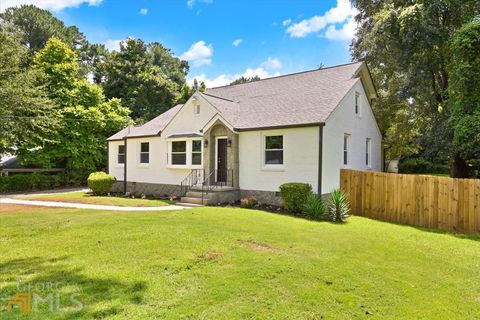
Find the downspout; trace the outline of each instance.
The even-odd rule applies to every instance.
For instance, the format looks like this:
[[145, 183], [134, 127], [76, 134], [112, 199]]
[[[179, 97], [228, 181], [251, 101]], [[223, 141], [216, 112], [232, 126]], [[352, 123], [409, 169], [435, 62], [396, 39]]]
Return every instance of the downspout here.
[[109, 141], [107, 141], [107, 155], [106, 168], [106, 172], [107, 174], [111, 173], [109, 171]]
[[317, 191], [318, 197], [320, 197], [321, 199], [322, 193], [322, 180], [323, 160], [323, 128], [325, 124], [321, 123], [319, 127], [319, 150], [318, 171], [318, 182]]
[[124, 137], [124, 154], [125, 152], [124, 161], [124, 194], [128, 193], [127, 192], [127, 158], [127, 139], [128, 138]]

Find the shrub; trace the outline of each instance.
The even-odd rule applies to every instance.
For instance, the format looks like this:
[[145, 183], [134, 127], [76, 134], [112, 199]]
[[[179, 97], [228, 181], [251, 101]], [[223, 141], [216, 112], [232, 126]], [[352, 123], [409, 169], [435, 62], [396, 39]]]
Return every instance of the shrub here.
[[325, 207], [321, 199], [315, 193], [311, 192], [310, 192], [307, 197], [304, 206], [304, 212], [310, 217], [314, 219], [320, 219], [324, 218], [324, 215]]
[[240, 206], [243, 208], [251, 208], [255, 206], [258, 203], [256, 199], [255, 198], [247, 197], [246, 198], [242, 198], [240, 201]]
[[7, 176], [0, 177], [0, 192], [15, 192], [19, 191], [40, 190], [52, 189], [60, 187], [63, 185], [63, 174], [51, 175], [45, 175], [38, 173], [33, 173], [31, 174], [15, 174]]
[[448, 174], [450, 169], [448, 165], [439, 164], [430, 162], [425, 159], [420, 157], [421, 158], [412, 158], [403, 160], [399, 162], [399, 173], [413, 174], [422, 173], [431, 173], [444, 174]]
[[108, 194], [113, 185], [116, 180], [115, 177], [112, 176], [104, 172], [94, 172], [89, 175], [87, 182], [88, 187], [91, 189], [94, 194], [99, 195], [104, 195]]
[[280, 187], [281, 196], [284, 202], [284, 206], [286, 210], [297, 213], [302, 212], [307, 197], [311, 192], [312, 188], [310, 184], [302, 183], [284, 183]]
[[344, 222], [348, 216], [350, 211], [348, 197], [341, 189], [336, 189], [331, 192], [327, 205], [327, 212], [331, 220], [335, 222]]

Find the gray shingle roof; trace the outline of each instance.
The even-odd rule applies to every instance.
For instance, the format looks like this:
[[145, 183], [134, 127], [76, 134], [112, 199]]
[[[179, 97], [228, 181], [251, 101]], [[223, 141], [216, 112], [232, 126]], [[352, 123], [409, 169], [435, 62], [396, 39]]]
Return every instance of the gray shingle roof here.
[[248, 83], [214, 88], [207, 90], [204, 97], [217, 107], [225, 119], [236, 129], [246, 129], [307, 124], [323, 123], [358, 79], [354, 76], [363, 63], [358, 62], [339, 66], [276, 77]]
[[[324, 123], [346, 94], [359, 79], [357, 74], [364, 63], [357, 62], [348, 64], [264, 79], [258, 81], [235, 85], [231, 85], [209, 89], [204, 93], [199, 93], [219, 111], [220, 115], [236, 129], [243, 130], [262, 128], [316, 124]], [[159, 135], [161, 132], [180, 109], [183, 105], [177, 105], [154, 119], [139, 127], [130, 126], [111, 136], [107, 140], [119, 140], [125, 137], [135, 137]]]
[[125, 128], [113, 135], [107, 139], [108, 141], [115, 140], [120, 140], [126, 137], [137, 137], [159, 135], [161, 132], [175, 115], [180, 109], [183, 105], [179, 104], [163, 113], [150, 121], [141, 126], [130, 126]]

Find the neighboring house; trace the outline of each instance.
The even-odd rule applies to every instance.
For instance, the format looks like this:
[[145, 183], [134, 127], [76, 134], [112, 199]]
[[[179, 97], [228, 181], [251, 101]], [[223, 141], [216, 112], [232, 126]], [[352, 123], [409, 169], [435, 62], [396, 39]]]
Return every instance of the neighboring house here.
[[251, 196], [263, 203], [280, 204], [279, 185], [288, 182], [300, 182], [309, 183], [317, 194], [326, 194], [339, 187], [339, 172], [341, 168], [378, 171], [382, 169], [382, 138], [369, 102], [377, 97], [369, 71], [363, 62], [349, 64], [275, 77], [253, 82], [209, 89], [205, 93], [197, 92], [183, 105], [178, 105], [142, 126], [125, 128], [108, 139], [109, 172], [118, 179], [113, 191], [165, 195], [185, 196], [182, 201], [193, 202], [223, 202], [237, 200], [241, 197]]
[[32, 173], [36, 172], [47, 173], [53, 173], [62, 172], [66, 170], [62, 168], [57, 168], [45, 169], [38, 166], [31, 165], [27, 166], [19, 164], [17, 160], [17, 156], [6, 154], [1, 156], [0, 157], [0, 176], [6, 176], [14, 174], [24, 173]]

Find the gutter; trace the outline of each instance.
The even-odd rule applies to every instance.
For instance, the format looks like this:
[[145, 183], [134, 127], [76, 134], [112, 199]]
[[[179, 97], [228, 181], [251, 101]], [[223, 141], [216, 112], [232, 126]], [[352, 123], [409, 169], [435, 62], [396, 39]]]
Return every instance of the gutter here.
[[126, 137], [122, 140], [124, 140], [124, 150], [125, 154], [124, 165], [124, 192], [126, 195], [127, 191], [127, 157], [127, 139]]

